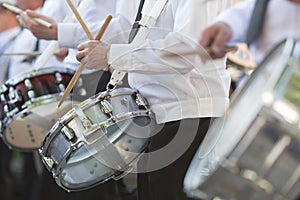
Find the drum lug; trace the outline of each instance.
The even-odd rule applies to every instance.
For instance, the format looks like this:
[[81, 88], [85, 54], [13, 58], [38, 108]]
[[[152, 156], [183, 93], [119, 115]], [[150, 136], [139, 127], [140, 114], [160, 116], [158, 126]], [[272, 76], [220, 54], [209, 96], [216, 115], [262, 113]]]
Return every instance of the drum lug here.
[[12, 87], [10, 87], [9, 90], [9, 96], [10, 100], [9, 102], [10, 104], [14, 104], [21, 101], [22, 99], [17, 90], [16, 90]]
[[147, 109], [147, 104], [146, 100], [143, 96], [138, 93], [136, 93], [135, 96], [135, 101], [139, 108], [142, 109]]
[[7, 102], [6, 98], [4, 94], [1, 94], [1, 100], [5, 105]]
[[101, 106], [101, 110], [107, 115], [111, 116], [112, 114], [113, 108], [112, 110], [112, 106], [107, 100], [103, 100], [100, 102]]
[[49, 157], [43, 157], [43, 159], [49, 168], [50, 169], [52, 169], [55, 163], [53, 159]]
[[10, 113], [9, 106], [6, 104], [4, 107], [4, 112], [5, 112], [7, 117], [10, 118], [12, 118], [12, 114]]
[[92, 123], [87, 117], [85, 114], [77, 104], [75, 107], [74, 105], [74, 111], [75, 111], [77, 115], [80, 119], [84, 128], [86, 129], [90, 129], [92, 127]]
[[60, 91], [63, 92], [64, 92], [66, 88], [65, 89], [65, 84], [64, 86], [61, 82], [58, 86]]
[[77, 86], [80, 87], [84, 86], [83, 85], [83, 79], [81, 78], [79, 78], [77, 82]]
[[30, 80], [28, 79], [27, 78], [24, 82], [25, 85], [28, 90], [32, 90], [33, 86], [32, 88], [32, 84]]
[[31, 81], [28, 79], [27, 78], [24, 82], [24, 83], [26, 87], [28, 92], [27, 93], [29, 97], [30, 98], [34, 98], [35, 96], [35, 92], [33, 91], [33, 87]]
[[2, 85], [0, 90], [2, 90], [0, 92], [3, 93], [7, 92], [8, 90], [7, 86], [4, 84]]
[[63, 133], [67, 138], [67, 140], [68, 138], [70, 142], [73, 138], [74, 138], [75, 134], [73, 130], [74, 129], [69, 128], [65, 126], [64, 126], [61, 131], [63, 132]]
[[29, 90], [27, 93], [29, 97], [30, 99], [31, 97], [31, 99], [35, 97], [35, 92], [33, 90]]
[[63, 79], [61, 73], [57, 72], [55, 74], [56, 81], [57, 83], [61, 83]]

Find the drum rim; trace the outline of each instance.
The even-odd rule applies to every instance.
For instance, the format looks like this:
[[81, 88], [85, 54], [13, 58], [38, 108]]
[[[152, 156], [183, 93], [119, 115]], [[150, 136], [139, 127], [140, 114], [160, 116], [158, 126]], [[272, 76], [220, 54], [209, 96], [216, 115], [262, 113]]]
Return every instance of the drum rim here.
[[[45, 138], [42, 145], [39, 149], [39, 152], [42, 158], [42, 160], [49, 172], [53, 174], [58, 185], [64, 189], [68, 191], [80, 191], [88, 189], [105, 182], [113, 178], [117, 177], [117, 170], [113, 168], [109, 168], [113, 171], [108, 177], [101, 180], [98, 180], [101, 178], [94, 179], [84, 183], [74, 184], [77, 185], [85, 185], [81, 187], [68, 187], [68, 182], [63, 180], [61, 172], [66, 168], [66, 165], [61, 165], [67, 162], [74, 153], [80, 149], [82, 144], [84, 144], [84, 141], [78, 141], [72, 144], [72, 148], [69, 148], [64, 151], [64, 155], [68, 155], [62, 157], [60, 161], [56, 161], [55, 167], [51, 167], [47, 164], [45, 159], [46, 159], [52, 156], [47, 154], [49, 154], [49, 148], [51, 148], [53, 140], [55, 140], [60, 132], [63, 126], [67, 124], [78, 116], [77, 115], [73, 108], [59, 119], [53, 126]], [[102, 94], [106, 94], [107, 93], [103, 92], [89, 98], [82, 102], [78, 105], [80, 108], [85, 109], [93, 106], [103, 99], [100, 98]], [[107, 95], [112, 97], [125, 94], [130, 96], [137, 92], [138, 94], [138, 90], [131, 88], [117, 88], [107, 94]], [[137, 160], [140, 155], [138, 155], [133, 158], [123, 170], [121, 174], [123, 174], [130, 169], [132, 164]], [[147, 145], [144, 145], [148, 142], [146, 142], [142, 145], [143, 147], [141, 153], [144, 152]], [[146, 111], [150, 111], [149, 107]], [[69, 144], [72, 143], [68, 140]], [[148, 113], [151, 115], [151, 112]], [[58, 170], [61, 168], [61, 171]]]
[[43, 68], [30, 70], [13, 77], [5, 82], [4, 85], [16, 85], [20, 83], [26, 79], [41, 75], [51, 74], [58, 73], [56, 72], [71, 74], [73, 75], [75, 72], [75, 70], [67, 67], [45, 67]]

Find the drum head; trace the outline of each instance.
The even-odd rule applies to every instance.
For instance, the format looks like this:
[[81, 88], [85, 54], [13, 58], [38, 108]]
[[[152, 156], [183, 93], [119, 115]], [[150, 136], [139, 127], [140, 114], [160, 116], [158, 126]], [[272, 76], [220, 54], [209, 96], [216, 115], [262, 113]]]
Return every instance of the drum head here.
[[3, 130], [4, 134], [3, 138], [6, 144], [7, 144], [12, 148], [17, 149], [23, 151], [31, 151], [40, 148], [42, 144], [42, 142], [45, 138], [48, 132], [56, 121], [73, 107], [73, 105], [80, 102], [75, 102], [68, 99], [58, 110], [57, 107], [58, 103], [57, 101], [50, 103], [45, 104], [41, 106], [26, 110], [27, 111], [22, 112], [15, 116], [15, 119], [8, 123], [9, 125]]
[[189, 168], [184, 181], [184, 186], [185, 190], [189, 196], [201, 197], [201, 193], [198, 189], [201, 184], [213, 173], [229, 154], [230, 154], [240, 141], [250, 124], [256, 117], [262, 107], [268, 99], [268, 95], [272, 90], [289, 60], [294, 47], [294, 40], [288, 40], [282, 42], [272, 51], [255, 71], [241, 88], [233, 94], [231, 104], [223, 117], [216, 119], [210, 128], [204, 140], [198, 150]]

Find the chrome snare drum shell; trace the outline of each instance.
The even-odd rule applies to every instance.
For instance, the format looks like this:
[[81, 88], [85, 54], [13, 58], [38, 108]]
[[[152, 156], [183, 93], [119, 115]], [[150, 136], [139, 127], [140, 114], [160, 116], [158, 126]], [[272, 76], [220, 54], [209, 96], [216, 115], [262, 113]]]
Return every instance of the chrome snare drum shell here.
[[233, 95], [231, 104], [223, 117], [216, 120], [211, 127], [199, 148], [187, 172], [184, 182], [184, 189], [189, 196], [201, 199], [261, 199], [265, 200], [272, 199], [295, 199], [299, 197], [300, 193], [300, 92], [300, 40], [289, 39], [282, 42], [274, 49], [254, 72], [242, 88]]
[[81, 103], [66, 114], [52, 127], [39, 151], [43, 161], [48, 170], [53, 173], [54, 178], [59, 186], [68, 191], [77, 191], [84, 190], [111, 179], [118, 179], [126, 174], [133, 167], [134, 163], [141, 155], [147, 146], [150, 135], [156, 127], [156, 123], [145, 101], [136, 90], [128, 88], [120, 88], [108, 93], [104, 92], [94, 96]]

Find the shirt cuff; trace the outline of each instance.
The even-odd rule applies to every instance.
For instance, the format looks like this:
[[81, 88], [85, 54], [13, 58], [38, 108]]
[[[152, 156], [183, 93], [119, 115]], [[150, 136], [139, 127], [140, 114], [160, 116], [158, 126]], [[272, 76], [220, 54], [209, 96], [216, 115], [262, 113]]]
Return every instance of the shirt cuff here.
[[76, 25], [77, 24], [71, 23], [58, 23], [58, 42], [60, 47], [73, 48], [74, 48], [75, 40], [75, 36], [74, 32]]
[[108, 53], [108, 62], [111, 66], [113, 68], [119, 71], [125, 70], [125, 68], [131, 66], [132, 62], [132, 58], [133, 46], [129, 44], [113, 44], [112, 46], [111, 44], [110, 50]]

